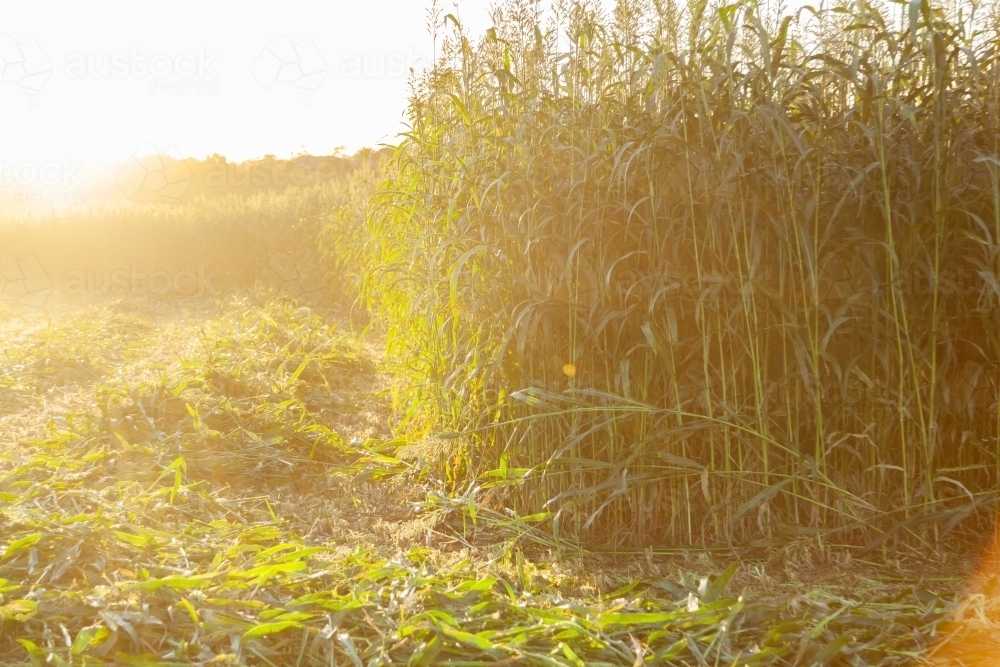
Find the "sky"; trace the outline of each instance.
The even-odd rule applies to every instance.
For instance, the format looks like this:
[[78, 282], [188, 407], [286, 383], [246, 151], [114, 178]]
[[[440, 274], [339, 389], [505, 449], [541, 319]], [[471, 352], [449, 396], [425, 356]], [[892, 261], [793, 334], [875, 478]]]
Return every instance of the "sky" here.
[[[73, 180], [81, 166], [118, 164], [141, 155], [163, 154], [200, 159], [218, 153], [235, 162], [270, 155], [284, 158], [303, 153], [326, 156], [342, 146], [349, 155], [359, 148], [394, 142], [403, 127], [410, 69], [427, 66], [434, 48], [425, 23], [428, 0], [173, 0], [164, 3], [151, 0], [8, 0], [3, 2], [0, 26], [0, 190], [28, 179], [40, 184]], [[483, 35], [489, 26], [489, 6], [498, 0], [460, 0], [456, 13], [472, 35]], [[453, 0], [440, 0], [446, 11], [455, 12]], [[615, 0], [600, 0], [610, 10]]]
[[[0, 172], [9, 172], [25, 161], [58, 173], [82, 162], [118, 163], [139, 152], [201, 158], [218, 153], [232, 160], [300, 154], [330, 154], [339, 146], [352, 153], [358, 148], [392, 141], [401, 128], [406, 105], [408, 68], [425, 66], [434, 47], [426, 28], [425, 0], [312, 1], [206, 0], [68, 2], [47, 0], [4, 2], [0, 40]], [[475, 35], [488, 29], [488, 0], [463, 0], [458, 7], [460, 19]], [[453, 12], [450, 0], [441, 3]]]
[[[69, 159], [118, 161], [144, 145], [194, 158], [219, 153], [238, 160], [272, 154], [283, 158], [303, 151], [327, 155], [340, 145], [352, 150], [390, 140], [398, 129], [405, 107], [408, 66], [421, 67], [433, 49], [425, 25], [425, 4], [417, 0], [239, 2], [213, 0], [157, 2], [57, 2], [36, 0], [4, 3], [4, 19], [0, 26], [0, 60], [4, 67], [0, 89], [0, 156], [4, 161]], [[473, 28], [486, 29], [486, 1], [468, 0], [462, 6], [463, 19]]]

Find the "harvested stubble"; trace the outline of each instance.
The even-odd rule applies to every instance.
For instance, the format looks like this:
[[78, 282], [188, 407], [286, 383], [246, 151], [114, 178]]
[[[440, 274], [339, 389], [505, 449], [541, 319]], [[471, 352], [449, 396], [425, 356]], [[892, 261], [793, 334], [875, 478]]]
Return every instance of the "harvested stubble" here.
[[[527, 664], [556, 666], [660, 664], [903, 664], [913, 660], [948, 608], [941, 599], [914, 586], [862, 602], [815, 590], [789, 601], [769, 604], [726, 593], [735, 566], [715, 577], [625, 582], [604, 596], [566, 597], [513, 547], [492, 562], [446, 559], [424, 547], [411, 547], [391, 557], [294, 532], [295, 519], [270, 500], [281, 485], [315, 489], [333, 466], [361, 455], [319, 419], [334, 392], [346, 392], [353, 380], [371, 370], [354, 341], [309, 311], [285, 303], [256, 306], [242, 300], [201, 326], [206, 333], [194, 358], [160, 370], [160, 380], [133, 385], [108, 379], [89, 383], [99, 409], [52, 424], [51, 436], [2, 454], [0, 466], [0, 662], [6, 665], [263, 665]], [[32, 359], [42, 344], [53, 358], [76, 356], [75, 331], [109, 329], [124, 343], [95, 348], [90, 362], [108, 372], [157, 335], [157, 324], [102, 311], [63, 319], [29, 333], [7, 349], [7, 358]], [[25, 386], [31, 383], [33, 365], [13, 363], [7, 372]]]
[[982, 527], [990, 522], [1000, 480], [1000, 25], [994, 4], [961, 3], [949, 11], [923, 0], [889, 7], [861, 0], [771, 20], [754, 1], [729, 4], [622, 1], [607, 18], [591, 3], [562, 3], [548, 20], [530, 0], [513, 0], [498, 7], [495, 28], [477, 43], [456, 27], [438, 66], [417, 83], [409, 111], [411, 129], [394, 157], [394, 176], [373, 200], [366, 296], [388, 330], [398, 415], [414, 430], [451, 429], [464, 434], [439, 462], [455, 488], [508, 479], [510, 503], [523, 514], [550, 513], [553, 531], [604, 544], [765, 544], [802, 534], [872, 548], [894, 543], [931, 544], [959, 525]]

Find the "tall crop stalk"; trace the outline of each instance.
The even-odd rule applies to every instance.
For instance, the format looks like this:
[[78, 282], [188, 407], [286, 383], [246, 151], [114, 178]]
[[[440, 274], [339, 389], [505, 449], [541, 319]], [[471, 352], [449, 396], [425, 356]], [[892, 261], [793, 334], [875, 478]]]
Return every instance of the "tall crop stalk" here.
[[494, 28], [478, 42], [455, 26], [435, 67], [414, 82], [409, 130], [368, 213], [366, 300], [389, 331], [391, 361], [397, 369], [396, 403], [407, 429], [462, 433], [440, 462], [457, 489], [485, 483], [504, 489], [518, 513], [549, 512], [556, 533], [614, 545], [755, 543], [803, 533], [876, 546], [894, 538], [929, 543], [996, 500], [1000, 474], [1000, 162], [997, 129], [1000, 33], [996, 24], [915, 0], [897, 21], [889, 8], [863, 0], [788, 16], [771, 16], [757, 3], [624, 2], [608, 17], [594, 3], [562, 1], [549, 17], [530, 0], [509, 0], [496, 8]]

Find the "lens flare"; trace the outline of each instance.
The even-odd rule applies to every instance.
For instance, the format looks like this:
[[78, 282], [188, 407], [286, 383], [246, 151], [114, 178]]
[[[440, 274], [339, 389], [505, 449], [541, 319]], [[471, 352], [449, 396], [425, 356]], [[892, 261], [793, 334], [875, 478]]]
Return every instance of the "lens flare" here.
[[952, 614], [951, 618], [939, 628], [940, 638], [925, 657], [925, 664], [942, 667], [956, 665], [968, 667], [986, 667], [1000, 664], [1000, 527], [998, 527], [966, 589], [965, 595]]

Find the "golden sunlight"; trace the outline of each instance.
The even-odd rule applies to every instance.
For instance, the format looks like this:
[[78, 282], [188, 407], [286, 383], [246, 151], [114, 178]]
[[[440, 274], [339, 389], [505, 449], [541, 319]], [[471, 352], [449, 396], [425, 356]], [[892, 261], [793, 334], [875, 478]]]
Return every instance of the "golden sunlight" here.
[[433, 665], [827, 667], [1000, 666], [1000, 0], [420, 0], [127, 3], [6, 2], [0, 37], [0, 667], [295, 667]]

